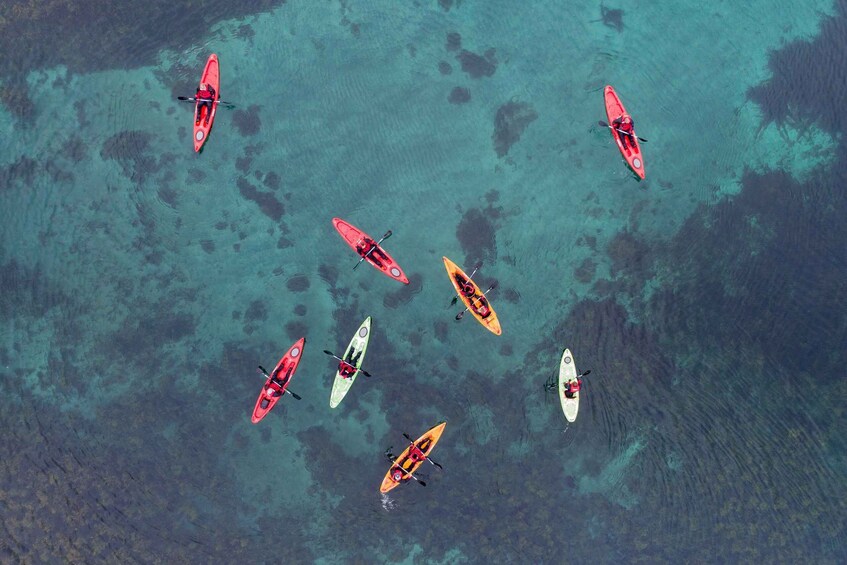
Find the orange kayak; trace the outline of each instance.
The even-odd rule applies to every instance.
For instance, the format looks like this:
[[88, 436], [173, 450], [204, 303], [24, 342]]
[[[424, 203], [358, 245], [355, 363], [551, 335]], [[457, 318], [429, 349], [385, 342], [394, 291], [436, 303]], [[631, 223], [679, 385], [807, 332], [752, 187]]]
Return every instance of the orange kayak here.
[[497, 315], [480, 289], [478, 285], [447, 257], [443, 257], [444, 264], [454, 288], [463, 302], [477, 320], [490, 331], [496, 335], [501, 335], [502, 331]]
[[[626, 149], [621, 140], [619, 133], [616, 129], [610, 128], [613, 137], [622, 155], [634, 173], [643, 180], [645, 177], [645, 173], [643, 159], [637, 139], [628, 140]], [[626, 115], [629, 115], [621, 102], [612, 86], [607, 85], [604, 90], [604, 96], [606, 112], [610, 126], [613, 126], [613, 121]]]
[[300, 361], [305, 342], [305, 337], [295, 342], [277, 364], [262, 388], [255, 405], [251, 420], [255, 424], [262, 420], [274, 407], [280, 398], [285, 394], [291, 379], [296, 371]]
[[[211, 54], [206, 64], [200, 83], [211, 84], [215, 91], [215, 98], [210, 112], [206, 105], [201, 110], [199, 125], [195, 124], [193, 132], [194, 146], [195, 152], [199, 152], [204, 145], [212, 128], [220, 96], [220, 78], [218, 58], [215, 54]], [[192, 119], [196, 119], [196, 110], [197, 104], [195, 104], [195, 117]]]
[[[408, 456], [412, 445], [410, 445], [396, 458], [395, 462], [386, 474], [381, 484], [380, 493], [387, 493], [400, 484], [402, 480], [407, 480], [421, 465], [427, 459], [423, 458], [419, 460], [417, 458]], [[447, 422], [441, 422], [426, 432], [413, 443], [426, 457], [430, 454], [443, 433]]]

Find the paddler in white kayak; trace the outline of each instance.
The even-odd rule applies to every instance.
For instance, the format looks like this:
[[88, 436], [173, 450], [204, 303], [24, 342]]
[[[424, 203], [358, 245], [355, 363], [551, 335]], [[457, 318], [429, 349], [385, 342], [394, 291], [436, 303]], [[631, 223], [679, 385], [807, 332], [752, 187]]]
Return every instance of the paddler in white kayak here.
[[356, 365], [362, 353], [362, 350], [355, 352], [351, 350], [347, 360], [342, 360], [338, 366], [338, 371], [341, 376], [346, 379], [350, 378], [360, 369], [357, 369]]
[[569, 381], [566, 386], [564, 391], [567, 398], [574, 398], [576, 394], [580, 391], [582, 384], [582, 379], [578, 375], [576, 380]]
[[[588, 375], [592, 370], [587, 370], [576, 377], [576, 380], [572, 380], [567, 383], [564, 391], [567, 398], [574, 398], [578, 392], [580, 392], [582, 385], [582, 377]], [[552, 379], [545, 384], [545, 390], [549, 392], [554, 391], [557, 385], [555, 374]]]

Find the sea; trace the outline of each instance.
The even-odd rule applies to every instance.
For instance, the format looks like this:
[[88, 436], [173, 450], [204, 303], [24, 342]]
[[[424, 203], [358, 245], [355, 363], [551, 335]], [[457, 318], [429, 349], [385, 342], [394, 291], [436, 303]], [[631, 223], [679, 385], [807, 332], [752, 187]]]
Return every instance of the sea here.
[[[847, 0], [680, 0], [150, 0], [135, 3], [6, 0], [0, 14], [0, 563], [470, 563], [847, 563], [847, 141]], [[442, 437], [415, 479], [382, 496], [378, 488], [391, 463], [384, 456], [446, 420]], [[503, 327], [498, 337], [461, 312], [441, 257], [473, 269]], [[264, 381], [256, 366], [272, 367], [300, 336], [307, 341], [288, 395], [256, 426], [250, 418]], [[608, 128], [602, 92], [611, 84], [635, 121], [647, 175], [642, 182], [628, 169]], [[328, 407], [336, 360], [367, 315], [374, 319], [364, 370], [338, 409]], [[219, 56], [221, 105], [202, 153], [192, 147], [193, 95], [211, 53]], [[362, 263], [332, 226], [339, 216], [382, 242], [411, 280], [405, 286]], [[577, 421], [566, 422], [557, 395], [546, 391], [566, 347], [584, 376]]]

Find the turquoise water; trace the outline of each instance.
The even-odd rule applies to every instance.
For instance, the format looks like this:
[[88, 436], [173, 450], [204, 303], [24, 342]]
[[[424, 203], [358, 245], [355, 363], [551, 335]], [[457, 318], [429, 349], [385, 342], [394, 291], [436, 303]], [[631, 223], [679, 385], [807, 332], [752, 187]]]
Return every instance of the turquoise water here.
[[[62, 23], [62, 12], [1, 13], [0, 25], [20, 64], [0, 63], [0, 199], [3, 215], [0, 261], [3, 454], [0, 475], [4, 560], [275, 562], [734, 562], [843, 562], [845, 558], [845, 303], [845, 128], [836, 103], [843, 97], [846, 14], [844, 2], [718, 2], [706, 8], [659, 2], [602, 7], [596, 2], [429, 1], [413, 3], [348, 1], [259, 6], [209, 2], [204, 17], [164, 10], [158, 20], [105, 16], [95, 21], [125, 38], [98, 41], [65, 21], [68, 49], [60, 55], [27, 47], [42, 23]], [[377, 491], [388, 464], [381, 453], [445, 419], [449, 423], [434, 455], [446, 470], [425, 469], [426, 489], [410, 483], [382, 498]], [[481, 260], [480, 285], [500, 284], [490, 297], [504, 328], [498, 338], [467, 317], [457, 324], [442, 255], [468, 267]], [[220, 111], [203, 154], [191, 151], [191, 106], [175, 99], [192, 93], [210, 51], [221, 58], [221, 97], [237, 107]], [[248, 421], [262, 382], [254, 366], [270, 366], [303, 334], [308, 342], [292, 387], [304, 400], [287, 397], [256, 427]], [[604, 128], [603, 85], [613, 83], [642, 135], [647, 180], [636, 182]], [[328, 407], [334, 364], [321, 350], [341, 351], [366, 315], [375, 319], [365, 366], [374, 378], [360, 378], [337, 411]], [[377, 237], [391, 228], [385, 247], [407, 271], [409, 288], [362, 265], [331, 227], [338, 215]], [[567, 428], [557, 401], [542, 391], [565, 346], [573, 351], [579, 370], [591, 369], [577, 422]]]

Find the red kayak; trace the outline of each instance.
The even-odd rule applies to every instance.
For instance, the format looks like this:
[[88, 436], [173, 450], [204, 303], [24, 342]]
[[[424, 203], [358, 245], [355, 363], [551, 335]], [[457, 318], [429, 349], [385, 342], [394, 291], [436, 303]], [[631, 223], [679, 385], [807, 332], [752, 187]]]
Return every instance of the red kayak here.
[[[404, 284], [409, 284], [409, 280], [400, 267], [386, 251], [364, 232], [352, 225], [339, 218], [333, 218], [333, 224], [335, 228], [348, 244], [352, 248], [358, 253], [360, 257], [365, 257], [365, 260], [388, 276]], [[372, 247], [374, 249], [368, 254]]]
[[[220, 79], [218, 58], [215, 54], [211, 54], [206, 64], [200, 83], [210, 84], [215, 89], [215, 96], [211, 111], [205, 106], [201, 109], [200, 120], [199, 124], [194, 124], [194, 146], [195, 152], [199, 152], [204, 145], [212, 128], [220, 96]], [[197, 102], [195, 105], [195, 121], [197, 114]]]
[[[626, 148], [624, 147], [618, 131], [614, 128], [610, 128], [612, 135], [616, 142], [621, 153], [634, 173], [643, 180], [645, 176], [643, 159], [637, 139], [628, 139]], [[612, 86], [607, 85], [604, 90], [604, 97], [607, 116], [610, 126], [613, 126], [614, 120], [629, 115], [621, 102]]]
[[296, 371], [300, 361], [306, 338], [302, 338], [294, 343], [284, 356], [280, 360], [265, 383], [256, 402], [252, 416], [252, 422], [255, 424], [262, 420], [274, 407], [280, 398], [284, 395], [292, 377]]

